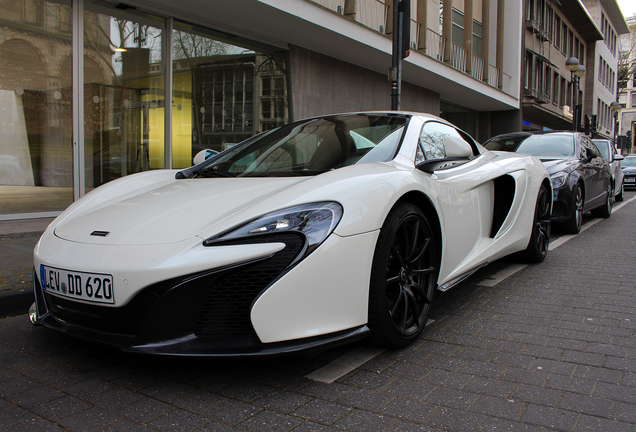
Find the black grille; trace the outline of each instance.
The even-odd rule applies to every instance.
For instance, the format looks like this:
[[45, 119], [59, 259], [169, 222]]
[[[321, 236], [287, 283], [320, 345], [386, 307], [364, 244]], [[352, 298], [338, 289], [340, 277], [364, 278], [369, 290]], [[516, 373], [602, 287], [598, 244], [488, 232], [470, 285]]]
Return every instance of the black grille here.
[[212, 288], [199, 315], [195, 328], [195, 333], [198, 337], [231, 338], [256, 336], [251, 324], [250, 315], [251, 305], [261, 292], [280, 276], [283, 272], [293, 261], [306, 244], [303, 235], [289, 234], [269, 235], [247, 241], [224, 242], [223, 245], [234, 244], [250, 244], [280, 242], [286, 244], [285, 248], [267, 260], [241, 267], [216, 282]]

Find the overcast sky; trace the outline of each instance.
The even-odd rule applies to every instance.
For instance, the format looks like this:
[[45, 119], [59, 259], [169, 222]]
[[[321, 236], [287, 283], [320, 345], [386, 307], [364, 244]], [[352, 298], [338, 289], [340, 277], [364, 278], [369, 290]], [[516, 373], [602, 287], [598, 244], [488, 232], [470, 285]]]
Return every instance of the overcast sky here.
[[625, 18], [628, 18], [636, 14], [636, 0], [618, 0], [617, 2], [622, 11]]

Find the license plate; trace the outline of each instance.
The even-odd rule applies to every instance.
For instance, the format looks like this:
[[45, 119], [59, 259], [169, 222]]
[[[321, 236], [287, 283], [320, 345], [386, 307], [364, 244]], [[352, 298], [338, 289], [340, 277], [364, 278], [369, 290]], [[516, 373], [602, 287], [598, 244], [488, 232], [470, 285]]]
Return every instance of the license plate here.
[[45, 291], [51, 294], [63, 297], [83, 300], [93, 302], [107, 303], [114, 304], [114, 296], [112, 275], [81, 272], [50, 267], [42, 265], [40, 275], [42, 287]]
[[636, 178], [626, 178], [624, 181], [624, 183], [636, 183]]

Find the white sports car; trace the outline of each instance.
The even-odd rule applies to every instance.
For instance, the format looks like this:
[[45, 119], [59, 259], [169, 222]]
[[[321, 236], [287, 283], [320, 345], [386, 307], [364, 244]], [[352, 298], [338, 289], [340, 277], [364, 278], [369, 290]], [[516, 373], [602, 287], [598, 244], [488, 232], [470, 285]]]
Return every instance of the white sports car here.
[[416, 339], [426, 324], [436, 289], [445, 291], [489, 262], [517, 251], [524, 261], [541, 262], [548, 251], [552, 194], [549, 176], [543, 165], [533, 156], [488, 151], [448, 122], [431, 115], [401, 112], [333, 114], [299, 121], [252, 138], [189, 169], [151, 171], [128, 176], [99, 187], [73, 204], [49, 226], [34, 249], [34, 287], [37, 307], [32, 308], [31, 320], [70, 335], [117, 346], [126, 351], [174, 355], [247, 355], [289, 352], [370, 336], [377, 343], [391, 347], [405, 346]]

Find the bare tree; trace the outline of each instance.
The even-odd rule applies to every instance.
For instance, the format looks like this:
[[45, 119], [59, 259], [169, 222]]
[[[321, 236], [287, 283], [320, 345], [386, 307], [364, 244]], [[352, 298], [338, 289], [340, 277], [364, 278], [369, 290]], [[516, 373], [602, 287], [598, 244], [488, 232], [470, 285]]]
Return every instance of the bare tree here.
[[634, 75], [636, 72], [636, 16], [631, 17], [626, 19], [630, 32], [627, 34], [621, 35], [619, 41], [619, 47], [620, 53], [617, 78], [618, 82], [618, 88], [617, 95], [620, 96], [626, 93], [629, 81], [634, 79]]

